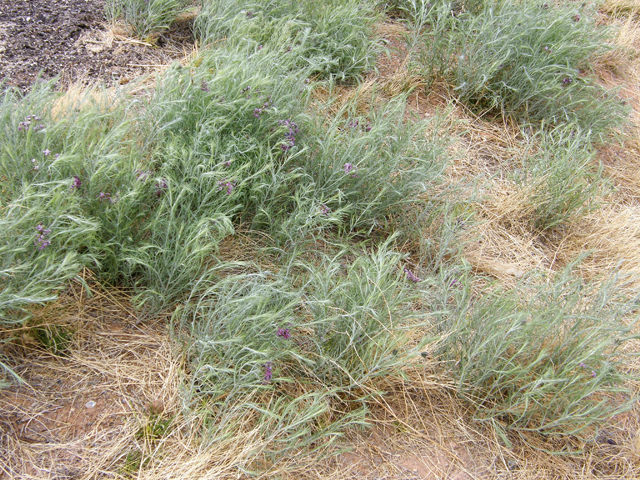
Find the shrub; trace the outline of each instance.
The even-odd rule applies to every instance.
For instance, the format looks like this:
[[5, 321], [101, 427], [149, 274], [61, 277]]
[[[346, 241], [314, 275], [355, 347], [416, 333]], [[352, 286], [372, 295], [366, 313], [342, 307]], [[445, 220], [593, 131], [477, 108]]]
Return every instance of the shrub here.
[[553, 4], [541, 5], [537, 2], [506, 2], [493, 1], [485, 3], [483, 7], [453, 15], [451, 2], [427, 8], [423, 2], [416, 2], [413, 15], [425, 24], [424, 46], [417, 56], [419, 71], [428, 76], [443, 76], [455, 84], [455, 89], [462, 101], [476, 110], [498, 112], [524, 121], [552, 125], [575, 124], [600, 136], [625, 121], [627, 110], [614, 91], [604, 89], [583, 73], [590, 70], [588, 61], [609, 48], [606, 43], [607, 29], [596, 27], [594, 17], [585, 10], [578, 10], [575, 6], [560, 7]]
[[311, 0], [278, 2], [267, 0], [238, 0], [230, 1], [216, 0], [205, 4], [195, 24], [195, 31], [202, 44], [215, 44], [223, 41], [230, 49], [241, 47], [250, 51], [261, 49], [280, 51], [280, 55], [291, 59], [293, 68], [310, 70], [309, 74], [316, 74], [342, 80], [359, 76], [374, 63], [375, 43], [371, 38], [376, 15], [371, 4], [353, 0], [332, 0], [328, 2], [316, 2]]
[[105, 9], [107, 19], [112, 22], [119, 19], [123, 19], [125, 23], [133, 29], [133, 33], [140, 38], [145, 38], [152, 34], [161, 32], [168, 29], [176, 18], [184, 9], [190, 0], [106, 0]]
[[595, 162], [593, 149], [589, 146], [590, 136], [588, 132], [582, 132], [577, 125], [556, 128], [547, 133], [542, 133], [535, 136], [540, 145], [540, 152], [525, 159], [523, 172], [516, 175], [516, 180], [529, 194], [529, 202], [533, 212], [533, 226], [544, 231], [576, 220], [599, 207], [599, 198], [604, 193], [606, 184], [602, 176], [602, 166]]
[[314, 444], [323, 449], [340, 433], [350, 426], [366, 423], [366, 399], [378, 394], [373, 379], [394, 373], [407, 359], [402, 331], [417, 314], [408, 308], [416, 290], [401, 268], [401, 256], [384, 245], [372, 254], [360, 253], [345, 273], [343, 266], [349, 257], [343, 252], [332, 258], [326, 258], [319, 264], [297, 265], [303, 289], [292, 288], [293, 278], [263, 273], [225, 276], [223, 270], [215, 270], [219, 278], [204, 277], [194, 290], [191, 299], [173, 315], [191, 372], [188, 399], [189, 407], [206, 429], [205, 435], [212, 441], [221, 435], [230, 421], [241, 414], [250, 421], [249, 428], [265, 441], [260, 454], [278, 458], [296, 449]]
[[283, 230], [300, 233], [300, 228], [309, 229], [339, 226], [343, 231], [370, 233], [373, 229], [387, 226], [388, 217], [402, 213], [409, 205], [422, 202], [442, 181], [447, 162], [440, 142], [424, 133], [427, 123], [437, 123], [437, 118], [422, 122], [404, 122], [406, 97], [400, 97], [361, 116], [355, 113], [356, 100], [348, 103], [327, 121], [325, 116], [319, 115], [303, 125], [305, 133], [303, 140], [305, 147], [292, 161], [298, 168], [301, 176], [296, 192], [299, 201], [283, 226]]
[[617, 278], [597, 286], [571, 276], [568, 269], [547, 283], [522, 284], [516, 289], [508, 291], [496, 290], [471, 298], [469, 283], [460, 277], [454, 287], [447, 290], [455, 299], [450, 305], [451, 313], [442, 316], [443, 338], [438, 350], [439, 357], [448, 364], [459, 394], [475, 405], [474, 419], [492, 424], [505, 441], [509, 443], [506, 433], [524, 434], [532, 431], [547, 436], [592, 438], [593, 430], [616, 414], [630, 407], [634, 401], [623, 386], [625, 361], [624, 344], [633, 337], [630, 333], [636, 320], [634, 304], [616, 293]]

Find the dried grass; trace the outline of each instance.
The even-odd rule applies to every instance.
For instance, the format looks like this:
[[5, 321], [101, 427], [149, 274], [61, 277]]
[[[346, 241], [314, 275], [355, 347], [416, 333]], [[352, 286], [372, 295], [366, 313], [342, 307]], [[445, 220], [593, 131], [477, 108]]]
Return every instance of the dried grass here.
[[571, 226], [558, 246], [556, 254], [557, 259], [562, 265], [569, 262], [585, 252], [590, 252], [589, 256], [578, 265], [578, 269], [583, 276], [590, 278], [600, 275], [610, 275], [618, 272], [631, 276], [629, 287], [631, 294], [640, 290], [640, 205], [610, 205], [585, 217], [580, 223]]
[[612, 17], [609, 21], [617, 30], [617, 34], [613, 44], [615, 48], [601, 55], [593, 61], [593, 68], [602, 79], [607, 77], [606, 72], [612, 72], [622, 79], [628, 78], [633, 79], [637, 76], [637, 69], [640, 52], [640, 23], [633, 17], [622, 18], [616, 17]]
[[468, 241], [464, 250], [465, 256], [477, 272], [488, 274], [500, 280], [507, 285], [514, 285], [517, 280], [526, 274], [538, 270], [548, 270], [552, 263], [552, 249], [531, 228], [532, 207], [527, 202], [527, 193], [509, 181], [494, 181], [491, 191], [481, 202], [475, 204], [479, 222], [466, 233]]
[[600, 10], [606, 13], [616, 14], [640, 15], [640, 4], [635, 0], [605, 0], [600, 6]]
[[[116, 290], [103, 290], [95, 285], [90, 298], [80, 285], [75, 285], [56, 302], [38, 311], [22, 334], [21, 344], [5, 345], [5, 352], [10, 364], [25, 380], [25, 384], [0, 392], [0, 416], [4, 431], [0, 445], [4, 461], [1, 468], [6, 478], [96, 478], [108, 471], [115, 473], [121, 469], [120, 461], [127, 450], [135, 449], [138, 442], [136, 435], [152, 407], [165, 418], [175, 417], [180, 410], [178, 397], [179, 363], [172, 353], [172, 347], [161, 325], [139, 325], [125, 294]], [[75, 332], [69, 350], [55, 355], [45, 349], [33, 339], [34, 329], [55, 327]], [[86, 406], [89, 401], [95, 402], [94, 407]]]

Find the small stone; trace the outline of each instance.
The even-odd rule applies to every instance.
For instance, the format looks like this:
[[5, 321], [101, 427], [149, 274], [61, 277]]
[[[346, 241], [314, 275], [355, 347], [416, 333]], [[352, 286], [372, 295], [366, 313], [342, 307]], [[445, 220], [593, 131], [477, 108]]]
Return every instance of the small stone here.
[[95, 407], [96, 406], [96, 402], [91, 400], [92, 401], [88, 401], [85, 405], [86, 408], [91, 409]]

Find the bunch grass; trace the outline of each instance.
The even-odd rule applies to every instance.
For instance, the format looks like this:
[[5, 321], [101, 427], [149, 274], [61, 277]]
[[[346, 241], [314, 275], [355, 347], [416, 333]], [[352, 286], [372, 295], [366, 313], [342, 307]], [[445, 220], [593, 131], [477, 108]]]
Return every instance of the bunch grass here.
[[186, 11], [186, 9], [191, 2], [188, 0], [107, 0], [105, 3], [105, 12], [108, 21], [113, 22], [122, 20], [132, 29], [132, 33], [137, 37], [143, 39], [148, 39], [152, 35], [157, 35], [168, 29], [180, 14]]
[[441, 2], [433, 6], [425, 1], [408, 2], [405, 8], [413, 22], [414, 43], [422, 38], [422, 48], [417, 51], [415, 63], [417, 71], [429, 78], [443, 77], [453, 84], [460, 100], [478, 112], [484, 113], [491, 112], [516, 118], [521, 122], [545, 123], [551, 125], [578, 124], [583, 130], [590, 130], [600, 139], [610, 131], [625, 123], [628, 111], [614, 90], [606, 90], [588, 76], [593, 60], [610, 49], [607, 29], [596, 27], [596, 19], [593, 12], [575, 5], [559, 6], [552, 3], [540, 5], [536, 2], [484, 2], [476, 8], [463, 9], [453, 15], [457, 8], [450, 2]]
[[492, 425], [507, 445], [511, 445], [513, 434], [526, 441], [527, 432], [534, 432], [548, 438], [580, 438], [584, 441], [594, 441], [598, 427], [619, 413], [631, 409], [637, 399], [624, 385], [626, 378], [624, 345], [636, 338], [634, 327], [637, 317], [631, 302], [619, 293], [620, 279], [614, 278], [604, 282], [590, 284], [572, 275], [570, 267], [541, 285], [530, 275], [512, 291], [497, 290], [485, 292], [481, 298], [473, 300], [466, 282], [457, 282], [453, 292], [452, 314], [443, 316], [441, 327], [445, 333], [439, 347], [439, 357], [447, 363], [456, 381], [458, 394], [475, 405], [475, 419]]

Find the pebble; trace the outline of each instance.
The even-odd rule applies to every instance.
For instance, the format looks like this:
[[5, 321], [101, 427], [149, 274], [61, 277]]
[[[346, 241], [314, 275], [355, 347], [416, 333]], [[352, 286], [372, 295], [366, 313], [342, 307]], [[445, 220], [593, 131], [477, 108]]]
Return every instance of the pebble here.
[[91, 400], [92, 401], [88, 401], [85, 405], [86, 408], [91, 409], [95, 407], [96, 406], [96, 402]]

